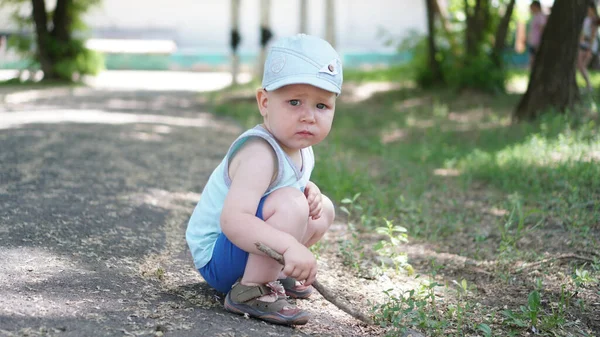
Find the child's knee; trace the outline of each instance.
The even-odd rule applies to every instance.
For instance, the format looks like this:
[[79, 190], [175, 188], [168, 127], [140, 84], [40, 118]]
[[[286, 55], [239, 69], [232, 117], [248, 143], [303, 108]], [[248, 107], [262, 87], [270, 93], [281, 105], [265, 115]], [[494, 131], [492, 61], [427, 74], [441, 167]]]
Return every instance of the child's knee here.
[[265, 206], [269, 208], [269, 213], [274, 214], [276, 213], [284, 216], [292, 222], [297, 222], [306, 224], [309, 214], [309, 207], [305, 195], [300, 190], [289, 187], [283, 187], [271, 193], [267, 199]]
[[332, 201], [326, 196], [322, 195], [323, 210], [323, 214], [322, 215], [325, 219], [328, 227], [332, 224], [335, 218], [335, 208]]

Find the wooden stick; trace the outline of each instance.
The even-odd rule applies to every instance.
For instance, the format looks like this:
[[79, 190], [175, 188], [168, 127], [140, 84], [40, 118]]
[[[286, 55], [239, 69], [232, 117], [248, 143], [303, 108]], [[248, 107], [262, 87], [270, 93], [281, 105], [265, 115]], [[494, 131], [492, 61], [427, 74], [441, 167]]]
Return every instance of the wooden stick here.
[[[360, 312], [349, 307], [349, 305], [341, 301], [324, 286], [320, 284], [316, 279], [312, 284], [312, 285], [326, 300], [333, 304], [340, 309], [355, 318], [370, 325], [374, 324], [371, 318]], [[283, 256], [269, 247], [265, 245], [260, 242], [254, 243], [258, 249], [281, 264], [285, 266], [285, 262]]]
[[590, 258], [573, 254], [562, 254], [564, 255], [560, 255], [552, 257], [551, 257], [538, 261], [530, 263], [526, 263], [516, 270], [516, 272], [520, 272], [526, 269], [537, 267], [548, 262], [550, 262], [556, 260], [567, 260], [571, 259], [574, 260], [578, 260], [590, 263], [594, 263], [594, 260]]

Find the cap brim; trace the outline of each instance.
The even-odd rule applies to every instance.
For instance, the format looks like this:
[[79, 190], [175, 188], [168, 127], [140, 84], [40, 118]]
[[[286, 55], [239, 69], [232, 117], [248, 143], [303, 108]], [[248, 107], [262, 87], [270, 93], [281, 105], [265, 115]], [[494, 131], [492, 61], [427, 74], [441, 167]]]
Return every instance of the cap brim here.
[[268, 91], [272, 91], [280, 88], [287, 85], [296, 84], [308, 84], [339, 95], [341, 92], [340, 88], [328, 81], [311, 75], [312, 76], [299, 76], [287, 77], [281, 80], [273, 82], [263, 88]]

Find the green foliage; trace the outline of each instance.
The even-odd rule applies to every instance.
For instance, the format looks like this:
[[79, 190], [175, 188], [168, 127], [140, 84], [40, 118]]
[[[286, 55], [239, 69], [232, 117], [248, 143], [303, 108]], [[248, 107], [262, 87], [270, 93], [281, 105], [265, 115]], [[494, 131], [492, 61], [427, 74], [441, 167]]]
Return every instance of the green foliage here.
[[382, 68], [372, 69], [368, 71], [350, 68], [344, 69], [344, 81], [354, 81], [358, 82], [369, 81], [394, 82], [408, 81], [413, 78], [413, 69], [408, 65], [396, 65], [388, 68]]
[[400, 336], [404, 334], [409, 327], [416, 327], [439, 336], [450, 323], [442, 318], [439, 313], [436, 300], [435, 289], [439, 284], [435, 282], [422, 282], [418, 289], [412, 289], [404, 292], [399, 295], [395, 295], [392, 289], [384, 291], [388, 299], [381, 304], [375, 305], [373, 309], [375, 321], [383, 327], [388, 328], [388, 336]]
[[[475, 55], [468, 54], [463, 43], [458, 43], [465, 40], [471, 27], [467, 27], [465, 5], [468, 6], [468, 10], [471, 14], [475, 6], [474, 1], [461, 1], [450, 1], [449, 7], [451, 31], [446, 31], [438, 24], [436, 28], [436, 43], [437, 51], [435, 58], [441, 66], [443, 83], [454, 89], [473, 89], [486, 92], [497, 93], [504, 91], [506, 76], [503, 66], [494, 62], [492, 56], [494, 37], [502, 13], [500, 9], [506, 7], [508, 1], [491, 1], [490, 18], [485, 22], [481, 36], [481, 40], [477, 42]], [[421, 88], [430, 88], [440, 83], [440, 79], [436, 78], [430, 66], [427, 36], [412, 32], [403, 38], [399, 39], [383, 34], [389, 45], [398, 45], [399, 52], [411, 52], [412, 59], [408, 68], [413, 79]], [[516, 26], [513, 21], [508, 35], [512, 36]]]
[[562, 329], [566, 322], [566, 310], [569, 305], [569, 300], [572, 295], [566, 293], [563, 286], [560, 297], [556, 303], [549, 310], [544, 308], [542, 304], [542, 295], [539, 283], [537, 288], [530, 292], [527, 298], [527, 304], [520, 306], [518, 311], [508, 309], [501, 311], [504, 318], [503, 325], [513, 328], [517, 328], [521, 331], [514, 331], [523, 333], [526, 331], [537, 335], [554, 336]]
[[[381, 326], [387, 329], [387, 336], [402, 336], [407, 332], [407, 328], [417, 328], [421, 331], [425, 331], [427, 336], [464, 336], [471, 335], [475, 331], [481, 331], [484, 336], [493, 336], [493, 331], [489, 324], [495, 318], [492, 314], [489, 320], [482, 321], [477, 312], [478, 305], [468, 298], [469, 288], [468, 282], [464, 279], [459, 282], [454, 281], [458, 286], [458, 290], [453, 290], [447, 286], [443, 287], [438, 282], [422, 280], [416, 289], [398, 292], [392, 289], [384, 291], [387, 297], [382, 303], [374, 305], [373, 314], [375, 321]], [[446, 293], [455, 293], [458, 299], [455, 303], [447, 303], [437, 300], [439, 294], [435, 292], [445, 288]]]
[[[502, 149], [489, 151], [476, 149], [454, 163], [472, 178], [482, 179], [507, 190], [519, 190], [526, 186], [527, 193], [567, 193], [577, 197], [586, 198], [588, 192], [600, 190], [600, 168], [591, 157], [599, 150], [600, 136], [595, 120], [582, 121], [560, 114], [549, 114], [543, 117], [539, 124], [523, 125], [522, 129], [530, 129], [530, 133], [520, 142], [507, 146]], [[455, 166], [448, 161], [448, 166]]]
[[501, 257], [513, 257], [518, 249], [517, 244], [528, 232], [531, 232], [543, 222], [543, 219], [539, 221], [535, 226], [528, 227], [526, 222], [531, 216], [542, 212], [536, 209], [528, 210], [526, 213], [523, 209], [523, 204], [522, 197], [517, 193], [508, 196], [511, 211], [504, 225], [500, 227], [501, 240], [499, 249]]
[[582, 268], [576, 268], [574, 276], [573, 274], [573, 279], [577, 287], [585, 286], [589, 285], [598, 284], [599, 280], [595, 277], [594, 277], [590, 271]]
[[69, 44], [59, 43], [53, 40], [53, 45], [57, 48], [52, 50], [52, 55], [56, 55], [55, 57], [58, 61], [55, 65], [55, 70], [60, 78], [68, 79], [72, 79], [74, 75], [96, 75], [102, 70], [104, 62], [102, 55], [85, 47], [84, 41], [79, 39], [72, 39]]
[[[481, 52], [476, 57], [468, 56], [462, 51], [453, 51], [450, 44], [446, 43], [438, 43], [438, 51], [435, 58], [440, 62], [444, 83], [449, 87], [457, 90], [468, 88], [494, 93], [504, 92], [506, 75], [503, 68], [497, 66], [492, 60], [491, 56], [487, 53]], [[406, 38], [400, 43], [399, 50], [404, 52], [410, 51], [412, 55], [412, 59], [406, 68], [411, 70], [408, 73], [419, 87], [424, 88], [433, 88], [438, 82], [433, 73], [428, 60], [429, 55], [427, 43], [427, 37], [413, 33]]]
[[453, 87], [457, 89], [466, 88], [477, 89], [485, 92], [494, 93], [499, 93], [504, 92], [505, 82], [506, 77], [503, 68], [496, 66], [490, 56], [484, 53], [480, 53], [477, 57], [468, 57], [462, 61], [458, 60], [454, 62], [446, 62], [443, 64], [444, 74], [448, 83]]
[[[496, 270], [485, 268], [490, 272], [506, 273], [503, 279], [511, 289], [508, 296], [517, 294], [518, 283], [533, 270], [524, 270], [519, 274], [510, 273], [511, 261], [536, 259], [542, 254], [531, 247], [532, 242], [552, 240], [558, 232], [583, 250], [598, 251], [593, 231], [600, 213], [599, 131], [596, 112], [575, 111], [570, 115], [549, 115], [534, 123], [510, 124], [510, 114], [519, 97], [510, 95], [458, 95], [452, 90], [423, 90], [412, 88], [377, 94], [364, 101], [350, 104], [341, 99], [337, 102], [335, 124], [326, 141], [315, 147], [317, 162], [312, 178], [338, 206], [339, 217], [348, 221], [348, 236], [339, 240], [339, 255], [350, 270], [361, 275], [368, 274], [369, 260], [384, 261], [394, 268], [390, 253], [401, 255], [403, 246], [402, 227], [416, 241], [427, 240], [462, 255], [478, 260], [477, 249], [481, 248], [483, 258], [489, 261], [501, 256]], [[553, 289], [534, 287], [537, 293], [521, 295], [522, 306], [509, 307], [506, 315], [499, 309], [478, 303], [475, 299], [490, 296], [489, 292], [477, 294], [468, 277], [444, 286], [425, 283], [412, 291], [389, 290], [387, 299], [375, 305], [374, 315], [391, 336], [399, 335], [405, 327], [418, 327], [429, 336], [481, 336], [524, 335], [534, 322], [542, 335], [566, 336], [583, 326], [575, 310], [582, 310], [589, 318], [590, 310], [582, 294], [589, 297], [600, 272], [600, 264], [594, 263], [574, 270], [569, 278], [549, 267], [540, 273], [556, 282]], [[248, 127], [261, 121], [254, 101], [249, 99], [245, 101], [221, 101], [218, 110], [220, 114], [233, 117]], [[432, 282], [450, 274], [439, 264], [431, 266]]]
[[412, 268], [408, 263], [408, 259], [406, 253], [399, 253], [398, 249], [401, 243], [408, 243], [408, 237], [406, 228], [399, 226], [395, 226], [392, 221], [384, 218], [385, 226], [377, 227], [375, 232], [385, 237], [385, 239], [378, 242], [373, 248], [377, 252], [382, 256], [390, 259], [394, 265], [397, 272], [402, 268], [406, 269], [411, 275], [413, 271]]
[[[84, 34], [87, 28], [82, 19], [83, 14], [91, 7], [99, 3], [99, 0], [72, 1], [68, 13], [70, 17], [69, 34], [71, 38], [67, 41], [58, 40], [49, 32], [45, 45], [41, 47], [45, 50], [52, 65], [55, 77], [61, 79], [69, 81], [83, 75], [95, 75], [103, 69], [104, 60], [102, 55], [86, 48]], [[9, 40], [9, 48], [12, 48], [24, 58], [32, 60], [30, 68], [39, 69], [40, 63], [36, 39], [30, 35], [22, 34], [14, 34]], [[22, 5], [29, 1], [23, 0], [0, 0], [0, 5], [9, 5], [13, 12], [12, 19], [18, 26], [21, 31], [31, 31], [35, 32], [33, 18], [29, 16], [22, 16], [20, 9]], [[54, 12], [50, 11], [47, 16], [50, 21], [53, 16]]]

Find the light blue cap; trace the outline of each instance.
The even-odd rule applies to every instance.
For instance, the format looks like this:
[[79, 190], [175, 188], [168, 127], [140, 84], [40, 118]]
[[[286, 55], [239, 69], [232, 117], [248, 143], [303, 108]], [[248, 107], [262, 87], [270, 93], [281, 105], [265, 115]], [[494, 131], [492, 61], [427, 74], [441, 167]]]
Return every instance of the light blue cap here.
[[279, 39], [272, 45], [266, 58], [262, 83], [262, 87], [268, 91], [275, 90], [286, 85], [295, 84], [308, 84], [340, 95], [343, 79], [342, 66], [339, 55], [327, 41], [311, 35], [300, 34]]

